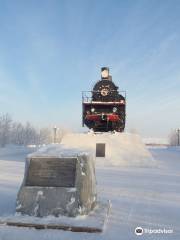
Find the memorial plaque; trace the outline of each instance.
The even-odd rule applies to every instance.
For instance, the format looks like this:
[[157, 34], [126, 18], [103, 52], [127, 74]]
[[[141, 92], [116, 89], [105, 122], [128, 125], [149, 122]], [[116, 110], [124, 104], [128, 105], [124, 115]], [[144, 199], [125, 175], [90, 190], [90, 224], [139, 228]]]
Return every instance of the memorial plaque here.
[[32, 186], [53, 187], [73, 187], [75, 186], [76, 166], [77, 159], [75, 158], [42, 158], [44, 157], [38, 158], [31, 158], [26, 181], [26, 186]]
[[97, 143], [96, 146], [96, 157], [105, 157], [105, 143]]

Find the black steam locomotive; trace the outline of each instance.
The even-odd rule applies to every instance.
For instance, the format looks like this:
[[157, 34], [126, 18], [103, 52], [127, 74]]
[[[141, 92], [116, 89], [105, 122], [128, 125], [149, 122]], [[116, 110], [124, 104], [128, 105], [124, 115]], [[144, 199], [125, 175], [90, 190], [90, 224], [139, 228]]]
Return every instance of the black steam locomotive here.
[[124, 131], [125, 126], [126, 108], [126, 92], [118, 92], [118, 87], [113, 83], [112, 78], [109, 74], [109, 68], [103, 67], [101, 70], [101, 79], [93, 86], [93, 91], [87, 92], [82, 92], [82, 99], [83, 115], [82, 120], [83, 126], [85, 125], [89, 128], [94, 130], [96, 132], [102, 132], [115, 131], [120, 132]]

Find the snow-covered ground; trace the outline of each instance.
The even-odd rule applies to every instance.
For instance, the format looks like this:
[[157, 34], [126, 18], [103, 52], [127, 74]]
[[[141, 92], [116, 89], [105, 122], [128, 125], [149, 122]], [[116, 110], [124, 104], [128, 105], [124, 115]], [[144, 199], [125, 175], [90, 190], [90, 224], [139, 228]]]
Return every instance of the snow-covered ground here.
[[[150, 151], [157, 162], [156, 166], [150, 168], [140, 167], [123, 167], [98, 165], [96, 170], [99, 196], [104, 199], [110, 199], [112, 203], [112, 208], [105, 231], [101, 234], [79, 233], [67, 232], [59, 230], [39, 230], [4, 226], [0, 226], [0, 240], [10, 240], [51, 239], [75, 240], [78, 239], [82, 240], [101, 239], [116, 239], [120, 240], [143, 239], [168, 239], [180, 240], [180, 148], [151, 148]], [[27, 153], [33, 152], [33, 149], [27, 148], [11, 148], [4, 150], [0, 149], [0, 216], [6, 216], [14, 213], [16, 195], [22, 181], [24, 172], [24, 159]], [[135, 236], [134, 229], [138, 226], [149, 229], [162, 229], [173, 230], [173, 233], [163, 234], [150, 234], [146, 233], [141, 236]]]

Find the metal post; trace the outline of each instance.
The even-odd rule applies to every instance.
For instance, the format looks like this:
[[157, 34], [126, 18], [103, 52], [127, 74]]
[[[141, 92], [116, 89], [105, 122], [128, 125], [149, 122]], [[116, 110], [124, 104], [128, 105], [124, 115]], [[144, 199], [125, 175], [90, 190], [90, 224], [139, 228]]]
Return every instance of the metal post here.
[[180, 143], [180, 128], [178, 128], [177, 131], [178, 142], [177, 144], [179, 147]]
[[57, 131], [57, 127], [56, 126], [52, 129], [54, 129], [54, 143], [56, 143], [56, 139]]

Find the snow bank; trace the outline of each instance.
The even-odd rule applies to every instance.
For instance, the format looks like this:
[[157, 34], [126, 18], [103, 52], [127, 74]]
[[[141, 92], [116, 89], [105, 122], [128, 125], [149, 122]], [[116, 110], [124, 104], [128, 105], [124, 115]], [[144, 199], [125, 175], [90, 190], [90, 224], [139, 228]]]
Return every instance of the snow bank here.
[[25, 160], [27, 154], [33, 152], [37, 150], [37, 147], [22, 146], [14, 145], [7, 145], [6, 147], [2, 148], [0, 148], [0, 159], [7, 160], [24, 161], [24, 158]]
[[105, 143], [106, 147], [105, 158], [96, 157], [96, 165], [101, 165], [110, 166], [108, 165], [117, 166], [128, 166], [149, 167], [155, 165], [155, 161], [150, 153], [143, 143], [141, 138], [139, 135], [127, 133], [94, 133], [88, 132], [90, 133], [85, 133], [69, 134], [65, 135], [62, 140], [62, 144], [67, 147], [73, 148], [88, 149], [93, 150], [94, 154], [96, 153], [96, 143]]

